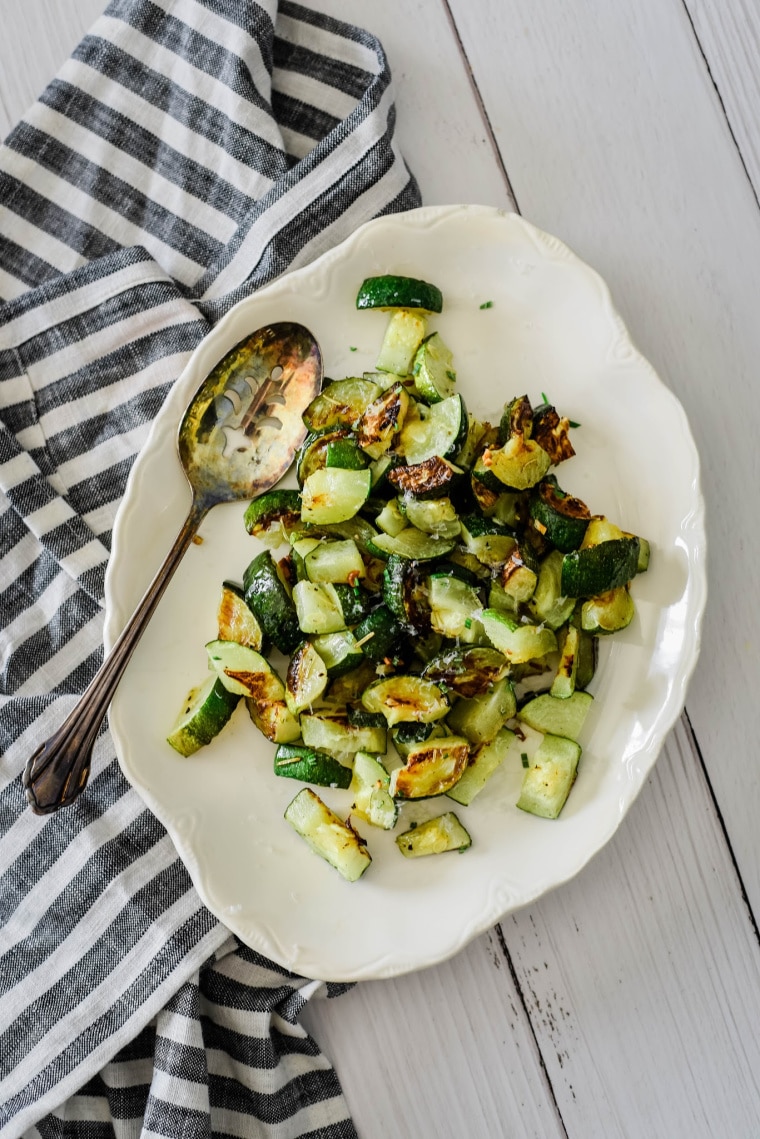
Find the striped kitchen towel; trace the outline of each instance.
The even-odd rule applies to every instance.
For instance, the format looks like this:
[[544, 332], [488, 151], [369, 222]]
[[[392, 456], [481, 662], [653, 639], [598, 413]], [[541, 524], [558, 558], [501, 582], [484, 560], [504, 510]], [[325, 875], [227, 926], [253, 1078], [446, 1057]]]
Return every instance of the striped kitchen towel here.
[[103, 579], [114, 518], [131, 464], [167, 391], [206, 330], [237, 300], [295, 266], [305, 264], [376, 215], [419, 205], [417, 188], [396, 148], [389, 69], [381, 47], [371, 35], [284, 0], [115, 0], [0, 151], [0, 921], [0, 1136], [205, 1135], [342, 1137], [355, 1135], [335, 1073], [298, 1022], [303, 1003], [326, 986], [291, 975], [236, 942], [201, 904], [170, 840], [120, 773], [106, 728], [96, 744], [89, 787], [71, 808], [41, 820], [27, 809], [19, 777], [28, 756], [62, 721], [102, 660]]

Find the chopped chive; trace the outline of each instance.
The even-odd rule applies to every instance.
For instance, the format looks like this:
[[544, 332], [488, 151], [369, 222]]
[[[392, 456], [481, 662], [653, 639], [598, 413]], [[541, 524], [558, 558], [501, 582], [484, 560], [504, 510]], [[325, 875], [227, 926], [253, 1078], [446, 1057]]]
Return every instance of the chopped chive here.
[[527, 753], [523, 752], [521, 755], [522, 766], [527, 769], [529, 766], [529, 761]]
[[492, 300], [490, 300], [480, 304], [479, 309], [484, 310], [489, 309], [493, 307], [494, 303]]
[[464, 623], [466, 628], [469, 629], [472, 627], [472, 622], [470, 618], [466, 618]]
[[542, 399], [545, 404], [549, 404], [549, 400], [546, 394], [547, 393], [542, 392], [541, 395], [542, 395]]
[[357, 351], [357, 347], [353, 346], [350, 346], [349, 350], [352, 352], [356, 352]]
[[580, 428], [582, 425], [578, 422], [571, 420], [568, 421], [570, 427], [573, 428]]

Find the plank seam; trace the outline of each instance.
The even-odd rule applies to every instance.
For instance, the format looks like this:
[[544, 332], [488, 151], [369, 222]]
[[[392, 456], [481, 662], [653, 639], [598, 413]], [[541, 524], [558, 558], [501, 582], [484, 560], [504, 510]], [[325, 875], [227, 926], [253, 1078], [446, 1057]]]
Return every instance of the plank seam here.
[[565, 1125], [549, 1072], [545, 1062], [523, 990], [512, 960], [500, 922], [495, 927], [495, 932], [517, 994], [524, 1011], [526, 1020], [533, 1040], [539, 1063], [551, 1101], [555, 1109], [555, 1113], [560, 1126], [565, 1137], [569, 1139], [569, 1134]]
[[687, 0], [682, 0], [683, 7], [694, 38], [722, 112], [731, 138], [758, 208], [760, 208], [760, 198], [746, 163], [737, 137], [734, 131], [729, 113], [714, 75], [691, 13]]
[[472, 91], [481, 114], [496, 161], [504, 179], [508, 193], [518, 214], [522, 214], [512, 184], [487, 110], [456, 23], [448, 0], [442, 0], [453, 35], [457, 44], [460, 55], [463, 61]]
[[683, 718], [693, 751], [699, 762], [714, 809], [716, 816], [739, 887], [740, 893], [756, 939], [760, 945], [760, 930], [754, 914], [722, 811], [712, 785], [703, 753], [686, 708], [684, 708]]

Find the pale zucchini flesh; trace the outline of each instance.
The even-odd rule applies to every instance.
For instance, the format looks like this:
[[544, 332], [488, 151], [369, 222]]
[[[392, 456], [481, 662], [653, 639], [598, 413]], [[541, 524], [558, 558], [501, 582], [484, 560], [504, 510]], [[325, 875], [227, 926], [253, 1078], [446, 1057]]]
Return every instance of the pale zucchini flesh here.
[[284, 817], [298, 834], [305, 840], [312, 850], [333, 867], [349, 882], [357, 881], [367, 869], [371, 862], [371, 857], [364, 842], [350, 824], [342, 820], [308, 787], [299, 792], [286, 809]]
[[447, 812], [442, 815], [424, 822], [398, 836], [396, 842], [399, 849], [405, 857], [413, 858], [455, 851], [462, 852], [468, 849], [472, 843], [471, 837], [454, 812]]
[[549, 819], [556, 819], [564, 806], [576, 777], [582, 748], [575, 741], [547, 734], [534, 754], [529, 767], [525, 772], [517, 807], [525, 812]]

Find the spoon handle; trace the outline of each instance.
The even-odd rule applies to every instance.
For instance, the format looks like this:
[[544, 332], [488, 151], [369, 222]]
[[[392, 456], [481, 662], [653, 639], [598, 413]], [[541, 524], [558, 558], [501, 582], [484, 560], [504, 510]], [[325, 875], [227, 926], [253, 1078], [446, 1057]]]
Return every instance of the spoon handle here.
[[187, 518], [164, 562], [105, 660], [75, 707], [57, 731], [35, 751], [25, 766], [22, 781], [31, 809], [37, 814], [49, 814], [72, 804], [85, 787], [90, 772], [91, 752], [105, 714], [132, 654], [177, 567], [198, 529], [209, 507], [194, 501]]

